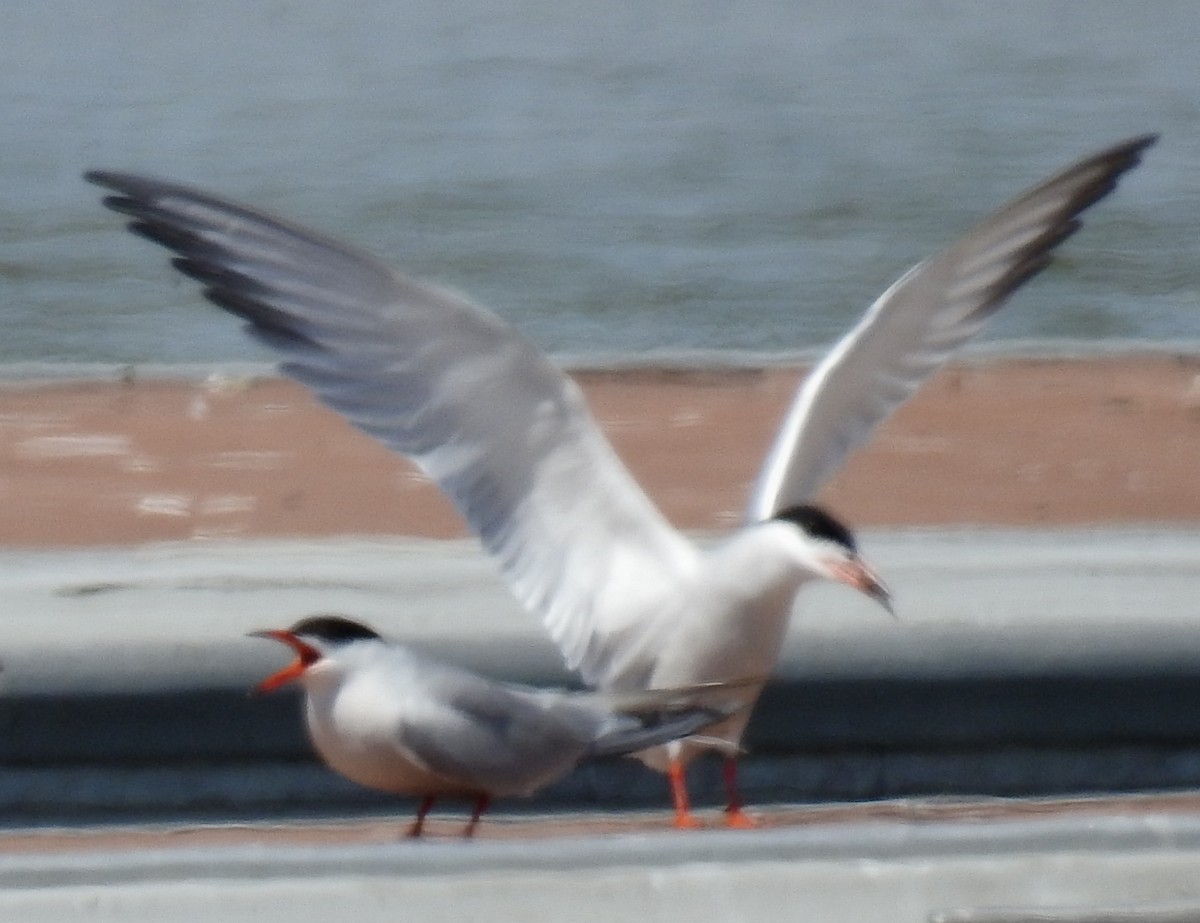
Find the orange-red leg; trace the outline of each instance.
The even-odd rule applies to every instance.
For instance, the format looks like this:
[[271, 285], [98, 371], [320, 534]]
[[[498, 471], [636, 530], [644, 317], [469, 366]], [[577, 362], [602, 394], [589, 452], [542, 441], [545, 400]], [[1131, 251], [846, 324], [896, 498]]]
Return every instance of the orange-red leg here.
[[490, 805], [490, 799], [488, 795], [479, 795], [475, 800], [471, 817], [462, 834], [463, 838], [469, 838], [473, 837], [477, 824]]
[[668, 767], [668, 776], [670, 783], [675, 812], [674, 827], [684, 829], [695, 829], [702, 826], [691, 813], [690, 802], [686, 785], [686, 771], [682, 762], [678, 760], [671, 760]]
[[727, 805], [725, 811], [725, 822], [728, 827], [742, 829], [748, 829], [757, 826], [756, 822], [744, 812], [742, 801], [737, 789], [737, 766], [735, 758], [727, 757], [724, 762], [723, 769], [723, 774], [727, 795]]
[[415, 820], [407, 832], [408, 838], [418, 838], [422, 835], [425, 819], [432, 808], [436, 800], [434, 796], [424, 796], [419, 804]]

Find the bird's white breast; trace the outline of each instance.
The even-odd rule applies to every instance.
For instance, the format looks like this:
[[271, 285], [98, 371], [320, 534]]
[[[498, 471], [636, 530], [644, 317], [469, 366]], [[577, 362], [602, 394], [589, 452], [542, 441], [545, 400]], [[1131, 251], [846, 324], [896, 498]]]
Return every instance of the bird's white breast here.
[[411, 795], [448, 794], [466, 791], [462, 785], [428, 771], [415, 755], [404, 750], [398, 739], [405, 709], [420, 705], [408, 700], [411, 694], [394, 688], [370, 671], [354, 674], [351, 679], [311, 685], [307, 693], [306, 720], [311, 740], [318, 753], [330, 768], [359, 784], [378, 790]]
[[[770, 538], [773, 527], [756, 526], [743, 532], [709, 554], [694, 586], [678, 597], [676, 610], [656, 616], [655, 633], [644, 640], [645, 653], [653, 658], [647, 688], [668, 688], [706, 683], [764, 679], [773, 671], [786, 633], [795, 595], [809, 574], [797, 567], [790, 555]], [[725, 740], [734, 746], [740, 739], [763, 683], [759, 682], [745, 688], [746, 709], [704, 732], [704, 738]], [[669, 751], [686, 760], [706, 748], [678, 743], [644, 752], [641, 759], [653, 768], [665, 769]]]

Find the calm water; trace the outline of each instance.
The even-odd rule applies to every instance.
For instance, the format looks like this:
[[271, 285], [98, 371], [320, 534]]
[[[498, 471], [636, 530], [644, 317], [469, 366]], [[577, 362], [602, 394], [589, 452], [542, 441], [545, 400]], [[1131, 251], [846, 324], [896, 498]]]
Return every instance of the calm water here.
[[1165, 138], [1115, 198], [1099, 208], [1053, 270], [1024, 292], [987, 332], [993, 340], [1200, 340], [1200, 4], [1099, 1], [954, 3], [630, 0], [516, 0], [510, 3], [409, 0], [165, 3], [149, 0], [6, 3], [0, 38], [0, 323], [0, 361], [201, 361], [260, 357], [229, 319], [202, 305], [192, 286], [173, 277], [157, 249], [126, 236], [78, 175], [87, 167], [134, 169], [194, 182], [355, 240], [413, 272], [452, 284], [496, 308], [549, 350], [579, 354], [811, 350], [841, 333], [892, 278], [998, 202], [1090, 150], [1130, 134], [1157, 129]]

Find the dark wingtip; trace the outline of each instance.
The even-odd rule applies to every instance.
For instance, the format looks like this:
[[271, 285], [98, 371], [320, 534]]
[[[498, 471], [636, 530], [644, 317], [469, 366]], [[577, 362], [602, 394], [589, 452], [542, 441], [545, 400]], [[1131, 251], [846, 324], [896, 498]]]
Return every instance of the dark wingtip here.
[[[225, 245], [211, 238], [212, 222], [203, 214], [206, 209], [273, 230], [303, 237], [307, 234], [266, 215], [177, 184], [138, 175], [102, 170], [87, 170], [83, 175], [85, 180], [113, 191], [101, 199], [105, 207], [129, 218], [126, 227], [132, 233], [177, 254], [171, 261], [174, 268], [202, 284], [204, 296], [214, 305], [246, 321], [253, 336], [273, 347], [293, 349], [321, 349], [320, 345], [308, 335], [301, 320], [274, 303], [274, 291], [261, 277], [232, 268]], [[182, 204], [166, 201], [177, 195]]]
[[90, 169], [83, 173], [83, 179], [88, 183], [108, 189], [121, 195], [106, 198], [103, 203], [111, 208], [115, 206], [108, 199], [117, 200], [134, 188], [146, 181], [134, 175], [117, 171], [94, 169]]
[[1027, 245], [1024, 258], [1015, 263], [991, 288], [987, 296], [972, 315], [976, 319], [984, 319], [997, 311], [1012, 293], [1051, 265], [1056, 249], [1082, 227], [1082, 213], [1115, 190], [1123, 175], [1141, 162], [1143, 152], [1158, 141], [1159, 133], [1147, 133], [1115, 144], [1077, 163], [1066, 171], [1023, 195], [1011, 205], [1017, 205], [1063, 179], [1083, 172], [1094, 173], [1091, 181], [1081, 185], [1063, 208], [1058, 222], [1047, 227], [1046, 231]]
[[1159, 133], [1153, 132], [1133, 137], [1113, 145], [1090, 158], [1090, 162], [1111, 162], [1114, 167], [1114, 172], [1118, 175], [1127, 171], [1141, 162], [1142, 156], [1147, 149], [1157, 143], [1160, 137]]
[[1149, 132], [1133, 138], [1126, 142], [1127, 145], [1131, 152], [1138, 153], [1157, 143], [1161, 136], [1159, 132]]
[[272, 345], [307, 349], [318, 351], [323, 348], [318, 343], [297, 329], [294, 320], [285, 312], [275, 308], [264, 301], [242, 295], [232, 290], [214, 286], [205, 288], [202, 293], [208, 301], [225, 311], [246, 321], [248, 331], [261, 340]]
[[1103, 174], [1091, 184], [1082, 188], [1077, 195], [1073, 204], [1075, 213], [1081, 212], [1113, 191], [1124, 174], [1141, 163], [1143, 152], [1159, 140], [1158, 133], [1150, 133], [1120, 142], [1082, 162], [1079, 167], [1104, 166]]

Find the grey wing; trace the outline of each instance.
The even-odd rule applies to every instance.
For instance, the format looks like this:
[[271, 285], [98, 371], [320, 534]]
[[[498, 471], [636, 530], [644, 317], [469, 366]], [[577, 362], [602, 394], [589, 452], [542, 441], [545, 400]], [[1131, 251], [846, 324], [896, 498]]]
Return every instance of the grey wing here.
[[407, 713], [396, 739], [401, 748], [434, 773], [468, 787], [495, 795], [526, 795], [568, 773], [586, 753], [591, 740], [592, 726], [561, 720], [552, 707], [547, 707], [542, 693], [526, 692], [476, 677], [458, 677], [450, 674], [431, 688], [438, 701], [438, 709]]
[[640, 615], [638, 601], [668, 589], [694, 566], [695, 550], [668, 524], [633, 480], [594, 422], [576, 385], [498, 316], [455, 295], [400, 275], [363, 252], [264, 214], [183, 186], [122, 174], [91, 171], [86, 179], [117, 192], [104, 203], [131, 218], [131, 230], [178, 253], [172, 265], [201, 282], [207, 299], [247, 321], [251, 333], [279, 353], [282, 371], [303, 383], [362, 430], [412, 458], [439, 484], [499, 564], [517, 598], [544, 620], [569, 663], [591, 678], [607, 656], [606, 644]]
[[751, 522], [766, 519], [789, 506], [809, 501], [852, 451], [939, 366], [975, 333], [1014, 291], [1049, 264], [1053, 250], [1080, 227], [1079, 214], [1114, 189], [1120, 176], [1139, 162], [1143, 151], [1157, 139], [1154, 134], [1123, 141], [1078, 163], [1006, 204], [938, 255], [913, 267], [878, 298], [862, 319], [809, 374], [799, 390], [761, 470], [746, 515]]
[[492, 682], [476, 675], [426, 664], [422, 686], [437, 704], [435, 710], [410, 709], [399, 732], [398, 743], [411, 757], [438, 775], [492, 794], [526, 795], [567, 773], [585, 759], [625, 755], [696, 734], [748, 707], [747, 699], [763, 680], [617, 694], [538, 690]]

